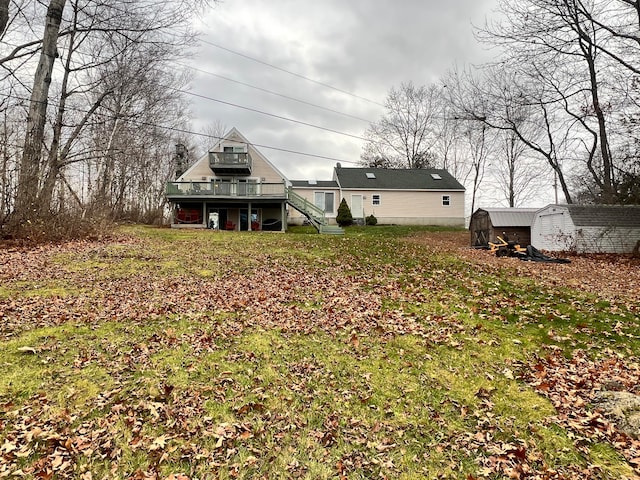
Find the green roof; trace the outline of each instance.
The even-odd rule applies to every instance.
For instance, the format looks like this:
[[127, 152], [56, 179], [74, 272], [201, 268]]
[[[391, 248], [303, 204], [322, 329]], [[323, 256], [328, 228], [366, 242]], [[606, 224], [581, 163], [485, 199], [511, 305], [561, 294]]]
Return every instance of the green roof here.
[[432, 190], [436, 191], [447, 190], [463, 191], [466, 189], [457, 180], [444, 169], [394, 169], [372, 168], [350, 168], [336, 167], [335, 176], [342, 189], [393, 190]]

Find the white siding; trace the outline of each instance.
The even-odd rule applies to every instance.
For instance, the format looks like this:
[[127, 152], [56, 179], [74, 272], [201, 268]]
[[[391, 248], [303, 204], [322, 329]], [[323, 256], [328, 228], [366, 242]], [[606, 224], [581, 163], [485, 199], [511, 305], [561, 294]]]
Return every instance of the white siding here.
[[576, 251], [579, 253], [631, 253], [637, 241], [640, 240], [640, 228], [618, 227], [601, 227], [591, 226], [589, 227], [578, 227], [576, 233]]
[[539, 210], [535, 215], [532, 227], [531, 238], [531, 242], [533, 246], [541, 250], [554, 251], [566, 251], [575, 250], [575, 227], [572, 222], [567, 208], [562, 206], [550, 205]]
[[279, 183], [283, 181], [282, 175], [277, 171], [252, 147], [248, 148], [252, 159], [252, 170], [251, 177], [258, 178], [261, 183]]
[[[293, 188], [294, 193], [295, 193], [306, 199], [309, 203], [314, 204], [316, 192], [334, 192], [334, 203], [332, 212], [326, 212], [326, 218], [330, 224], [335, 224], [335, 217], [337, 216], [337, 212], [341, 199], [339, 190], [336, 188], [321, 188], [319, 187], [314, 189], [310, 188]], [[306, 217], [294, 208], [288, 205], [288, 223], [292, 225], [302, 225]]]
[[541, 209], [536, 213], [532, 227], [532, 245], [541, 250], [554, 251], [573, 251], [579, 253], [631, 253], [636, 243], [640, 238], [640, 228], [608, 226], [575, 226], [566, 207], [554, 205], [550, 205]]
[[[464, 192], [440, 191], [398, 191], [376, 190], [342, 190], [343, 197], [350, 203], [352, 194], [363, 195], [363, 212], [365, 217], [373, 214], [380, 224], [426, 225], [453, 225], [460, 226], [464, 225]], [[373, 205], [373, 194], [379, 195], [380, 205]], [[443, 206], [443, 196], [449, 196], [449, 206]]]

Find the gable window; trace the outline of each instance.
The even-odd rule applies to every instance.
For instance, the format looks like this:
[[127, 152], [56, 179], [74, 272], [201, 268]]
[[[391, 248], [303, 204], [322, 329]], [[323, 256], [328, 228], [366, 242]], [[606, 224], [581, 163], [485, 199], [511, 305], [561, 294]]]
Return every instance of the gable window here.
[[334, 213], [334, 192], [327, 192], [315, 191], [314, 194], [314, 204], [326, 213]]
[[450, 206], [451, 204], [451, 199], [450, 195], [443, 195], [442, 198], [442, 205], [445, 206]]
[[381, 195], [379, 194], [372, 194], [372, 204], [373, 206], [377, 206], [381, 205]]

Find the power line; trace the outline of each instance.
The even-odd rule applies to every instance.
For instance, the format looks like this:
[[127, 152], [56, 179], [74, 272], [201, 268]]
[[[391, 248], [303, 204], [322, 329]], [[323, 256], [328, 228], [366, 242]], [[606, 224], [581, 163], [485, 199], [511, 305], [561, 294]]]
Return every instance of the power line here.
[[369, 139], [356, 135], [340, 131], [301, 121], [256, 109], [229, 102], [204, 95], [195, 93], [169, 86], [159, 85], [163, 88], [170, 89], [183, 94], [189, 95], [208, 100], [253, 112], [306, 126], [318, 129], [364, 141], [369, 141]]
[[385, 105], [378, 102], [331, 85], [308, 77], [303, 75], [283, 68], [253, 57], [206, 40], [201, 40], [201, 42], [228, 52], [238, 56], [242, 57], [288, 74], [336, 91], [361, 100], [380, 106], [385, 107]]
[[[172, 127], [164, 125], [157, 124], [150, 122], [145, 122], [131, 118], [119, 117], [121, 121], [152, 127], [174, 132], [203, 137], [216, 140], [223, 140], [226, 138], [218, 136], [176, 127]], [[294, 154], [308, 157], [321, 159], [344, 163], [357, 164], [358, 162], [322, 155], [305, 152], [262, 144], [248, 142], [249, 145], [260, 148]], [[87, 111], [71, 106], [67, 106], [64, 108], [81, 113], [87, 113]], [[29, 101], [29, 98], [21, 97], [12, 94], [7, 97], [19, 100]], [[11, 145], [20, 149], [23, 145]], [[55, 102], [48, 101], [50, 105]]]
[[218, 74], [185, 64], [177, 62], [177, 64], [186, 68], [219, 78], [227, 81], [245, 86], [254, 89], [290, 100], [343, 116], [371, 124], [375, 122], [353, 115], [333, 109], [319, 105], [300, 99], [260, 87], [253, 85]]
[[[247, 142], [247, 144], [256, 147], [289, 153], [321, 159], [354, 164], [359, 163], [353, 161], [341, 159], [333, 157], [321, 155], [302, 152], [284, 148], [265, 145], [251, 142]], [[144, 122], [133, 119], [124, 119], [124, 121], [141, 125], [154, 127], [176, 132], [200, 136], [218, 140], [224, 140], [225, 137], [195, 132], [189, 130], [176, 127], [171, 127], [162, 125], [158, 125], [150, 122]]]

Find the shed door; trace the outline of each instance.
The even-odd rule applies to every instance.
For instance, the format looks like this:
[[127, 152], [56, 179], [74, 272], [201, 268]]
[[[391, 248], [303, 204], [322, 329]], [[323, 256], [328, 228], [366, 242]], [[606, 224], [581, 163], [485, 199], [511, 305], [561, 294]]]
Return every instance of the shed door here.
[[353, 218], [360, 219], [358, 218], [363, 218], [363, 200], [362, 195], [351, 194], [351, 211]]
[[488, 246], [488, 242], [491, 240], [490, 235], [490, 218], [488, 213], [480, 211], [476, 213], [472, 219], [472, 226], [470, 228], [472, 235], [472, 246]]

